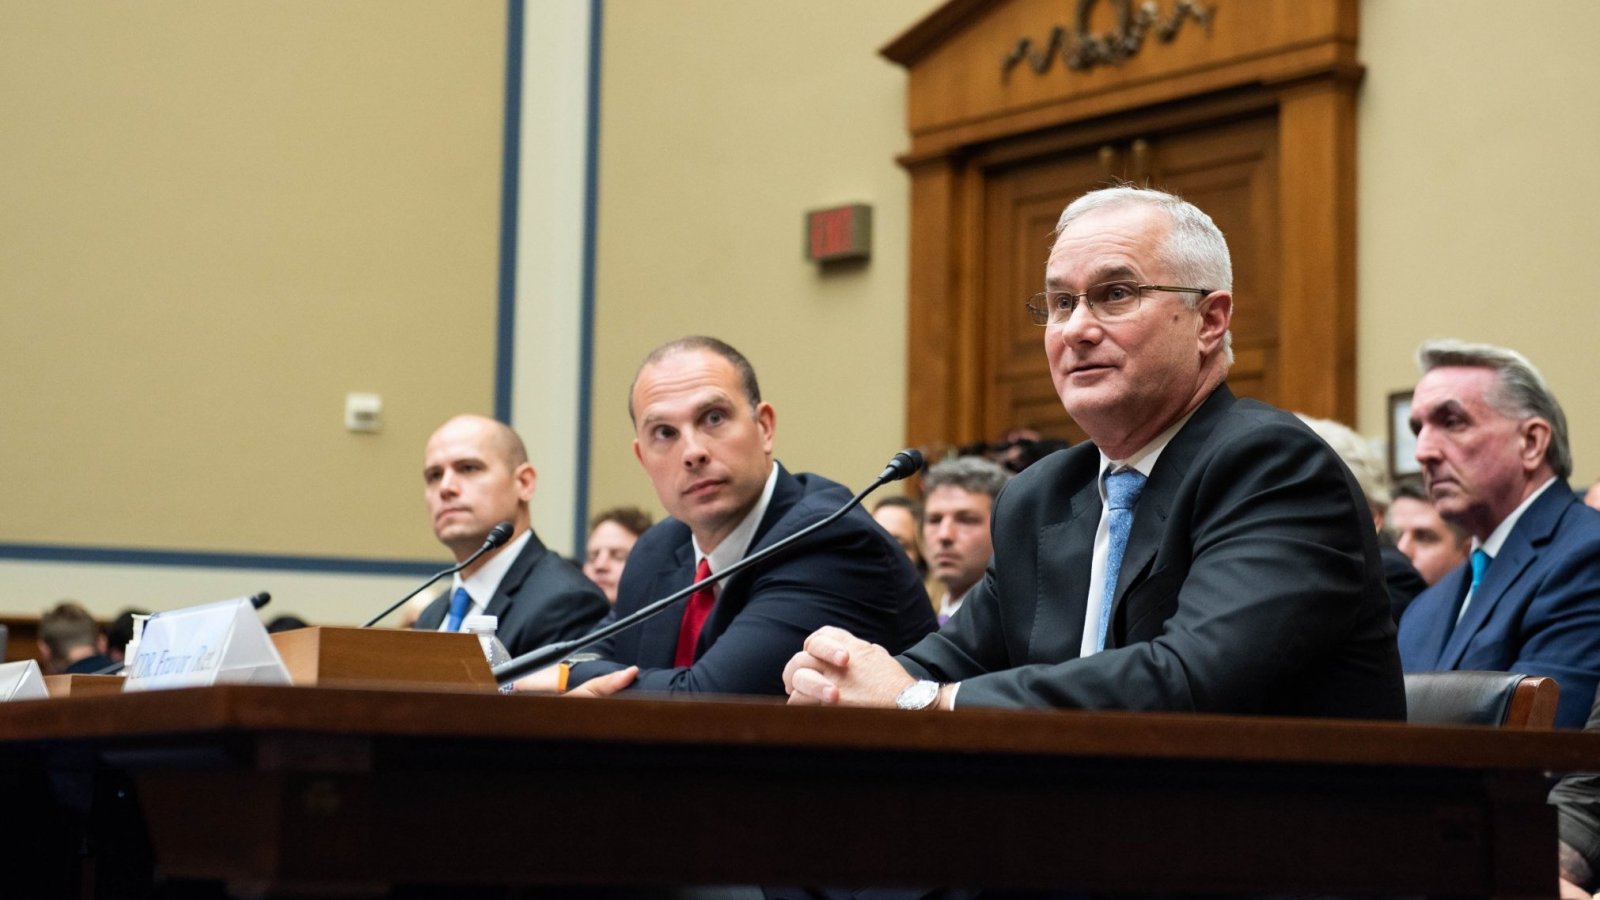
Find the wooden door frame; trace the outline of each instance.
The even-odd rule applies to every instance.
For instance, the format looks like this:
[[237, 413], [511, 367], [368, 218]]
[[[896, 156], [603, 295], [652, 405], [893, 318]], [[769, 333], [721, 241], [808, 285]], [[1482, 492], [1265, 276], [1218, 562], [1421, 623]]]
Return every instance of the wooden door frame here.
[[[1027, 102], [986, 107], [946, 95], [953, 73], [976, 78], [993, 69], [994, 56], [984, 47], [962, 55], [962, 33], [981, 29], [996, 3], [952, 0], [882, 49], [883, 54], [909, 71], [907, 108], [912, 147], [898, 160], [910, 175], [906, 427], [907, 444], [926, 446], [994, 438], [979, 432], [980, 381], [985, 365], [979, 292], [987, 173], [993, 166], [1144, 129], [1200, 124], [1245, 111], [1275, 110], [1279, 131], [1278, 216], [1281, 252], [1278, 393], [1282, 407], [1350, 422], [1355, 414], [1356, 265], [1356, 180], [1355, 97], [1364, 71], [1356, 59], [1358, 0], [1330, 0], [1313, 15], [1296, 16], [1304, 0], [1210, 0], [1216, 29], [1262, 22], [1263, 45], [1231, 34], [1218, 58], [1186, 59], [1165, 68], [1158, 58], [1098, 75], [1092, 91], [1066, 78], [1041, 101], [1036, 84]], [[1009, 13], [1030, 6], [1058, 19], [1062, 4], [1036, 0], [1011, 0]], [[1033, 31], [1049, 31], [1048, 17]]]

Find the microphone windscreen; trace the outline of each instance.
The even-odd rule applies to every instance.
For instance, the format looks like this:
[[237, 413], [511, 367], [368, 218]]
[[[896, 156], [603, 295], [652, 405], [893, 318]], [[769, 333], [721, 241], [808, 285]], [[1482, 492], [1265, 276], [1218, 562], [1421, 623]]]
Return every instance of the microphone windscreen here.
[[880, 476], [880, 480], [894, 481], [906, 478], [916, 473], [923, 467], [924, 461], [922, 453], [914, 448], [908, 448], [897, 453], [889, 462]]
[[249, 599], [251, 604], [254, 609], [259, 610], [265, 607], [269, 602], [271, 598], [270, 593], [264, 591], [252, 595]]
[[512, 535], [514, 528], [513, 523], [509, 521], [502, 521], [493, 527], [486, 537], [485, 545], [489, 547], [498, 547], [506, 543]]

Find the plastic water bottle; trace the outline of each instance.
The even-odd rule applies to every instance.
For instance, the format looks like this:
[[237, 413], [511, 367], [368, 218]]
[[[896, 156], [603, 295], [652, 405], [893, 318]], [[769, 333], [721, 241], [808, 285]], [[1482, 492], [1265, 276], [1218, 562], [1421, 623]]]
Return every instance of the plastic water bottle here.
[[[491, 669], [503, 663], [510, 661], [511, 657], [507, 648], [497, 637], [498, 617], [489, 615], [471, 615], [464, 619], [462, 629], [476, 635]], [[501, 693], [511, 694], [514, 688], [509, 683], [498, 687]]]

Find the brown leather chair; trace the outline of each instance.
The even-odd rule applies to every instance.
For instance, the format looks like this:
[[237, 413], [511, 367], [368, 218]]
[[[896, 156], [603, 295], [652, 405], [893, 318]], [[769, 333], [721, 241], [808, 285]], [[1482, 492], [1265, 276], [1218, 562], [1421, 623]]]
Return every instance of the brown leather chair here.
[[1414, 724], [1443, 725], [1451, 724], [1495, 726], [1518, 729], [1553, 729], [1558, 704], [1559, 686], [1555, 678], [1502, 672], [1448, 671], [1444, 672], [1409, 673], [1404, 676], [1407, 705], [1407, 721]]

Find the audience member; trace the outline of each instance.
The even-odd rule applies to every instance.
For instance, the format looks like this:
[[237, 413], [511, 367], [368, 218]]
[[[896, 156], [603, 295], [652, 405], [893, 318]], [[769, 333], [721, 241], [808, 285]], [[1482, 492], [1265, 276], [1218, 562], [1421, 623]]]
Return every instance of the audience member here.
[[1557, 725], [1574, 728], [1583, 725], [1600, 679], [1600, 513], [1579, 503], [1565, 480], [1572, 468], [1564, 413], [1539, 372], [1520, 353], [1499, 347], [1445, 340], [1424, 343], [1417, 353], [1423, 374], [1413, 393], [1411, 427], [1417, 436], [1416, 456], [1439, 514], [1473, 535], [1470, 565], [1457, 568], [1418, 597], [1400, 624], [1399, 645], [1405, 670], [1494, 670], [1555, 677], [1561, 687]]
[[308, 628], [310, 624], [300, 617], [292, 614], [284, 614], [276, 617], [266, 624], [265, 630], [270, 634]]
[[600, 587], [611, 605], [616, 602], [618, 584], [627, 559], [638, 537], [651, 527], [652, 521], [649, 514], [635, 507], [625, 506], [603, 510], [591, 519], [583, 568], [583, 574]]
[[1584, 496], [1584, 501], [1586, 505], [1593, 509], [1600, 510], [1600, 480], [1598, 480], [1588, 488]]
[[[761, 397], [755, 372], [744, 356], [720, 340], [690, 336], [661, 346], [648, 355], [635, 377], [628, 410], [637, 430], [633, 449], [670, 516], [639, 539], [624, 572], [614, 613], [618, 618], [724, 568], [826, 517], [849, 500], [850, 490], [813, 474], [791, 474], [774, 460], [775, 411]], [[663, 614], [594, 646], [599, 659], [572, 666], [569, 679], [585, 696], [609, 693], [628, 685], [652, 692], [781, 694], [783, 665], [811, 632], [825, 624], [846, 625], [895, 650], [907, 647], [935, 627], [930, 604], [906, 555], [859, 507], [785, 554], [691, 596], [682, 611]], [[549, 688], [538, 673], [518, 686]]]
[[929, 468], [922, 479], [925, 493], [923, 531], [932, 573], [943, 588], [937, 606], [939, 623], [941, 627], [960, 609], [969, 591], [983, 576], [992, 554], [990, 519], [994, 500], [1009, 478], [1008, 471], [984, 457], [964, 456], [940, 461]]
[[926, 575], [927, 567], [919, 537], [923, 519], [921, 507], [912, 498], [901, 495], [885, 497], [876, 503], [871, 516], [901, 547], [920, 575]]
[[1093, 441], [1053, 454], [1015, 477], [994, 503], [994, 562], [953, 621], [897, 658], [839, 626], [818, 630], [784, 670], [791, 702], [950, 709], [953, 705], [1153, 710], [1403, 719], [1404, 692], [1374, 530], [1353, 478], [1330, 450], [1293, 416], [1260, 403], [1235, 399], [1224, 383], [1230, 362], [1231, 268], [1226, 242], [1210, 218], [1187, 202], [1158, 191], [1121, 186], [1089, 193], [1065, 209], [1046, 268], [1045, 291], [1028, 305], [1042, 332], [1051, 375], [1065, 410]]
[[134, 627], [135, 616], [140, 615], [148, 616], [149, 612], [143, 609], [130, 607], [119, 613], [105, 629], [106, 644], [105, 655], [113, 662], [124, 662], [127, 644], [132, 640]]
[[1458, 526], [1443, 519], [1435, 508], [1425, 489], [1410, 481], [1402, 481], [1395, 489], [1388, 514], [1389, 527], [1395, 535], [1397, 548], [1406, 555], [1426, 583], [1432, 585], [1453, 569], [1466, 561], [1471, 551], [1471, 536]]
[[605, 595], [568, 562], [545, 547], [531, 528], [530, 504], [537, 478], [520, 437], [507, 425], [482, 416], [464, 415], [452, 418], [435, 431], [426, 445], [423, 475], [426, 500], [436, 538], [452, 551], [458, 564], [480, 548], [491, 529], [503, 520], [513, 522], [513, 537], [454, 576], [451, 591], [426, 607], [413, 627], [424, 630], [458, 631], [466, 615], [485, 614], [498, 617], [498, 636], [513, 655], [586, 633], [607, 613]]
[[1380, 554], [1383, 566], [1385, 584], [1390, 598], [1392, 617], [1397, 622], [1414, 597], [1428, 586], [1405, 554], [1400, 551], [1384, 531], [1385, 516], [1391, 501], [1387, 473], [1383, 462], [1365, 439], [1348, 427], [1336, 421], [1299, 415], [1301, 419], [1331, 447], [1351, 471], [1366, 500], [1375, 530], [1379, 533]]
[[70, 600], [61, 602], [40, 616], [38, 646], [41, 665], [46, 674], [93, 674], [109, 668], [116, 662], [105, 655], [106, 640], [93, 616], [81, 605]]
[[[1557, 808], [1558, 837], [1559, 896], [1564, 900], [1588, 900], [1600, 886], [1600, 772], [1576, 772], [1564, 776], [1550, 793], [1550, 803]], [[1600, 697], [1596, 697], [1584, 728], [1588, 733], [1600, 732]]]

